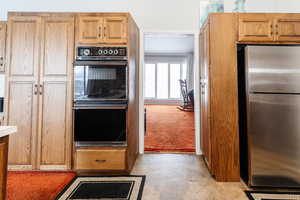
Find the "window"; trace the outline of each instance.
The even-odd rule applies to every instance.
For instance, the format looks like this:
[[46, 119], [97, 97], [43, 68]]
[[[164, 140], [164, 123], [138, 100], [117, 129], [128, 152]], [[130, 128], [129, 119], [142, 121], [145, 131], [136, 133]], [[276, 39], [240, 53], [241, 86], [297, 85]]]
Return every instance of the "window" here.
[[153, 59], [146, 59], [145, 70], [145, 82], [144, 86], [145, 92], [145, 99], [151, 99], [164, 100], [173, 99], [177, 100], [181, 98], [180, 86], [179, 79], [186, 79], [187, 71], [187, 65], [184, 58], [177, 59], [179, 58], [164, 58], [162, 59], [157, 58]]

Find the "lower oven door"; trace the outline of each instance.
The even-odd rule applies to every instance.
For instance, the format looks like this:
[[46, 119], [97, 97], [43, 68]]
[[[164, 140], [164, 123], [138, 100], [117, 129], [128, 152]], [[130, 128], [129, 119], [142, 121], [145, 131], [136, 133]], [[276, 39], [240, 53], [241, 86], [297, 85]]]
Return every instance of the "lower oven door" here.
[[74, 138], [77, 146], [89, 146], [94, 145], [98, 146], [105, 145], [126, 145], [126, 133], [127, 135], [126, 126], [126, 116], [127, 110], [122, 108], [98, 108], [92, 107], [90, 108], [87, 107], [83, 108], [74, 108]]

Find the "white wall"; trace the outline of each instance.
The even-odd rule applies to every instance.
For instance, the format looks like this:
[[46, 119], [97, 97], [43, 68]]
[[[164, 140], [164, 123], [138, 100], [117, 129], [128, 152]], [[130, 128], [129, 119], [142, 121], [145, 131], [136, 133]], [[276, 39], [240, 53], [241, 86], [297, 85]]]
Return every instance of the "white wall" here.
[[4, 74], [1, 74], [0, 72], [0, 97], [4, 97], [4, 88], [5, 78]]
[[5, 21], [8, 11], [71, 11], [94, 12], [131, 12], [141, 29], [148, 31], [194, 31], [198, 30], [198, 26], [199, 0], [190, 0], [186, 1], [180, 0], [52, 0], [48, 1], [38, 0], [2, 0], [0, 8], [0, 19]]
[[[300, 1], [298, 0], [246, 0], [245, 8], [247, 12], [278, 12], [295, 13], [299, 13], [300, 11]], [[230, 12], [235, 8], [234, 4], [235, 0], [224, 0], [224, 7], [226, 12]]]
[[185, 35], [167, 34], [163, 35], [159, 34], [151, 34], [145, 36], [145, 53], [153, 53], [160, 52], [169, 53], [189, 53], [194, 52], [194, 35]]

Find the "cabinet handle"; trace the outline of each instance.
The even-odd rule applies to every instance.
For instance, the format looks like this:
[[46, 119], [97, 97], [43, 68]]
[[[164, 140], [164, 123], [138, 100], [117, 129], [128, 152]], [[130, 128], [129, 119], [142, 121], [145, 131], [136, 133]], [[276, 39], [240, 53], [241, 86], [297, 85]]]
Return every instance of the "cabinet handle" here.
[[270, 25], [271, 31], [271, 33], [269, 34], [273, 35], [273, 24]]
[[104, 37], [106, 37], [106, 27], [104, 27]]
[[38, 91], [38, 85], [36, 83], [34, 86], [34, 94], [37, 95]]
[[102, 163], [106, 162], [106, 160], [100, 160], [96, 159], [95, 162]]
[[98, 35], [100, 39], [102, 34], [101, 32], [102, 28], [100, 26], [99, 29], [99, 35]]
[[43, 93], [43, 86], [44, 85], [40, 84], [40, 95], [44, 94]]

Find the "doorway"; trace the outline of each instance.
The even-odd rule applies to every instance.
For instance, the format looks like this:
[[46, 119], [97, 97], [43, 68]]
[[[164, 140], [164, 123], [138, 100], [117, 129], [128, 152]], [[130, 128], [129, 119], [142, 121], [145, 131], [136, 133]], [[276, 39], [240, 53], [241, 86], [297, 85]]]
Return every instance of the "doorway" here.
[[197, 90], [195, 86], [196, 75], [197, 71], [195, 61], [195, 48], [197, 43], [194, 34], [162, 33], [146, 33], [143, 40], [142, 51], [143, 56], [142, 91], [143, 97], [141, 102], [143, 102], [140, 108], [144, 110], [143, 131], [144, 131], [142, 144], [144, 144], [142, 151], [149, 152], [170, 152], [174, 153], [193, 152], [197, 152], [197, 144], [201, 145], [198, 139], [199, 130], [197, 130], [196, 123], [198, 112], [195, 94]]

